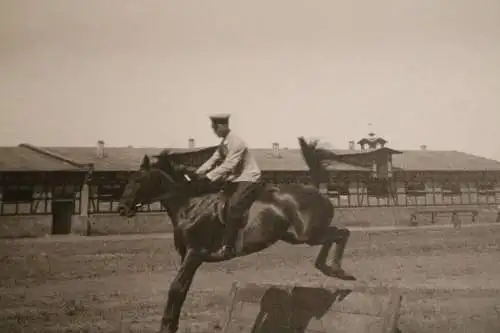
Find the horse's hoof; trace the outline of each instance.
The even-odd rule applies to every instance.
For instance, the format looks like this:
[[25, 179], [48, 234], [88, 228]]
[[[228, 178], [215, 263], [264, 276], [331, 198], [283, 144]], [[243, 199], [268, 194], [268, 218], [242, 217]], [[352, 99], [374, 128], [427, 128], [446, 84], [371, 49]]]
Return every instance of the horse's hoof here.
[[350, 281], [354, 281], [357, 279], [352, 275], [348, 274], [342, 269], [330, 267], [318, 267], [319, 270], [324, 274], [329, 277], [336, 278], [343, 280]]
[[357, 279], [352, 275], [348, 274], [344, 271], [342, 269], [342, 271], [335, 275], [333, 276], [340, 279], [348, 281], [356, 281]]
[[157, 332], [160, 333], [175, 333], [179, 330], [177, 328], [167, 327], [161, 327], [159, 331]]
[[178, 329], [175, 327], [166, 327], [162, 326], [158, 332], [159, 333], [176, 333]]

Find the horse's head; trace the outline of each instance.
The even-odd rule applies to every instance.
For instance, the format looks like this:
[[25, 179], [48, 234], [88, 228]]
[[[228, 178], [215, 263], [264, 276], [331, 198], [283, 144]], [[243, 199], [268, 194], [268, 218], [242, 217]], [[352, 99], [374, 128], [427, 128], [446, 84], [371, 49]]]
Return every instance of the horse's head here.
[[170, 162], [167, 155], [158, 155], [158, 159], [155, 163], [151, 163], [149, 157], [145, 155], [138, 171], [134, 172], [129, 178], [119, 203], [118, 213], [122, 216], [131, 217], [135, 215], [139, 207], [162, 199], [166, 199], [169, 195], [175, 195], [177, 180], [177, 175], [173, 166]]

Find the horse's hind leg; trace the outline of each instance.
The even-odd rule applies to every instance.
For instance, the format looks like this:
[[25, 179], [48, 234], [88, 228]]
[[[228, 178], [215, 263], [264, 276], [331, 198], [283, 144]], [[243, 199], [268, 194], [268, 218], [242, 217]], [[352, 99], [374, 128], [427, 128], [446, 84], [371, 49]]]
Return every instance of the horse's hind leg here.
[[[339, 228], [334, 226], [330, 226], [322, 231], [320, 238], [315, 241], [310, 243], [310, 245], [322, 245], [315, 262], [315, 267], [323, 273], [328, 276], [346, 280], [355, 280], [355, 277], [345, 272], [342, 267], [342, 260], [345, 249], [350, 236], [350, 230], [343, 228]], [[332, 264], [330, 267], [326, 262], [331, 249], [335, 242], [335, 253]]]
[[[328, 276], [346, 280], [356, 280], [353, 276], [346, 273], [342, 267], [342, 260], [346, 246], [350, 236], [350, 231], [345, 228], [333, 226], [330, 225], [334, 215], [334, 208], [332, 203], [327, 199], [317, 202], [322, 204], [314, 210], [315, 215], [313, 219], [316, 223], [316, 227], [311, 234], [307, 243], [312, 246], [321, 245], [321, 248], [315, 261], [315, 267], [323, 273]], [[326, 262], [331, 249], [335, 242], [335, 253], [332, 264], [330, 267]]]

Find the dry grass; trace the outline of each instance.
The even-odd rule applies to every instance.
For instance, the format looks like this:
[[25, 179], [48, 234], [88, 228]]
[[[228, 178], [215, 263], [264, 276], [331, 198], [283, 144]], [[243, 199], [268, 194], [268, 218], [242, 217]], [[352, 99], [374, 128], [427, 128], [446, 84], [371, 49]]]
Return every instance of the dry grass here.
[[[2, 263], [0, 274], [0, 332], [155, 332], [158, 326], [169, 284], [175, 273], [178, 262], [170, 237], [139, 236], [135, 237], [98, 237], [90, 239], [68, 238], [57, 240], [3, 240], [0, 244]], [[500, 227], [479, 227], [459, 229], [387, 231], [370, 233], [354, 232], [346, 252], [345, 266], [364, 283], [382, 286], [399, 286], [404, 293], [400, 330], [405, 333], [420, 332], [463, 332], [500, 333]], [[217, 332], [220, 328], [231, 283], [235, 280], [253, 282], [337, 285], [338, 281], [326, 278], [315, 270], [311, 264], [319, 248], [281, 244], [258, 254], [220, 264], [207, 264], [200, 269], [187, 300], [181, 320], [181, 332]]]

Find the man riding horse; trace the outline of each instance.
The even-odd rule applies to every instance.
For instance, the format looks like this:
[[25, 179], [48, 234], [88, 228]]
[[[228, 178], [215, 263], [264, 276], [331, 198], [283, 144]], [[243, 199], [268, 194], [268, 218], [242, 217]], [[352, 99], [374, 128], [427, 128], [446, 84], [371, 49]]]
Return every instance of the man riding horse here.
[[[355, 280], [355, 277], [345, 271], [342, 266], [343, 255], [350, 236], [349, 230], [344, 227], [332, 224], [335, 209], [330, 199], [324, 196], [316, 186], [301, 184], [279, 184], [270, 188], [258, 190], [261, 173], [246, 144], [229, 130], [228, 116], [213, 116], [212, 121], [214, 131], [222, 140], [220, 147], [207, 162], [199, 168], [197, 177], [192, 172], [177, 165], [169, 153], [161, 153], [154, 164], [150, 162], [149, 157], [145, 155], [138, 170], [130, 175], [119, 205], [120, 216], [133, 217], [141, 205], [160, 201], [165, 208], [174, 230], [174, 245], [181, 259], [180, 265], [168, 291], [168, 296], [161, 321], [160, 333], [177, 333], [183, 305], [199, 267], [206, 262], [219, 262], [263, 251], [279, 241], [294, 245], [321, 246], [313, 265], [326, 276], [346, 280]], [[192, 178], [201, 178], [215, 189], [220, 187], [213, 182], [227, 181], [230, 189], [228, 220], [225, 227], [215, 216], [219, 214], [219, 196], [211, 190], [200, 195], [197, 181], [191, 182]], [[303, 137], [298, 137], [300, 149], [314, 183], [320, 183], [323, 155], [314, 144], [308, 144]], [[242, 228], [241, 246], [235, 249], [235, 239]], [[330, 250], [335, 243], [334, 255], [328, 264]], [[215, 166], [217, 161], [221, 161], [221, 165]]]
[[214, 115], [210, 117], [213, 131], [218, 137], [222, 139], [218, 148], [210, 158], [195, 171], [201, 177], [200, 181], [209, 183], [220, 182], [225, 182], [224, 190], [225, 194], [228, 198], [225, 217], [226, 221], [224, 244], [213, 256], [228, 259], [235, 256], [235, 245], [239, 229], [243, 223], [244, 213], [249, 209], [253, 202], [261, 181], [261, 171], [254, 157], [250, 151], [247, 144], [236, 134], [229, 128], [229, 115]]

